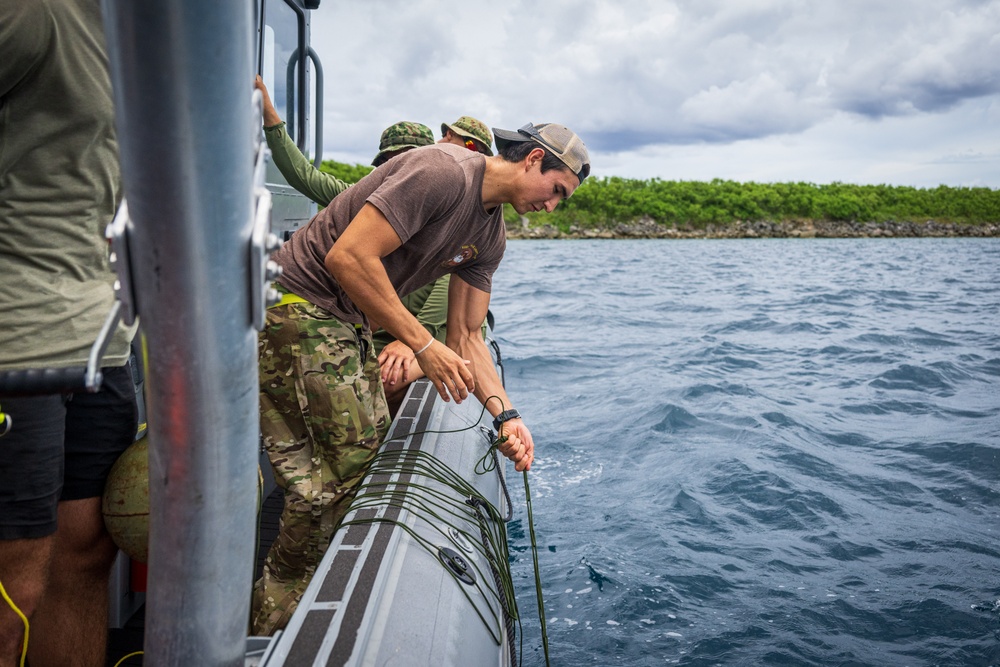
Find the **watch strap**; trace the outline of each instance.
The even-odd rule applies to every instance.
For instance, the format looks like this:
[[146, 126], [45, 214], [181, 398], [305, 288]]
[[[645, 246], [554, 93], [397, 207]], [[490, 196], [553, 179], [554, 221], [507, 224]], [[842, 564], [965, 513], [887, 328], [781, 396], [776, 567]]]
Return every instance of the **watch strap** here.
[[515, 409], [503, 410], [500, 414], [499, 413], [493, 421], [493, 428], [498, 431], [503, 423], [511, 419], [520, 418], [520, 413]]

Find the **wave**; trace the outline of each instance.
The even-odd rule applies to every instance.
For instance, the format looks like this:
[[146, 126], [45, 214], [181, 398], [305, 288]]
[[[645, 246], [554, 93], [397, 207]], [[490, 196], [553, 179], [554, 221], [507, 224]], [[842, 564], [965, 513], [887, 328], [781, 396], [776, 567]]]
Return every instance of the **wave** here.
[[[538, 454], [531, 479], [547, 609], [556, 620], [549, 628], [550, 646], [563, 664], [654, 665], [1000, 664], [997, 527], [1000, 343], [995, 324], [1000, 314], [1000, 241], [855, 241], [566, 243], [522, 244], [497, 275], [492, 299], [507, 365], [507, 390], [532, 429]], [[511, 531], [516, 580], [532, 581], [523, 522]], [[528, 619], [536, 603], [530, 586], [518, 587], [518, 604]], [[540, 632], [525, 623], [525, 646], [540, 647]]]
[[940, 395], [951, 395], [954, 388], [953, 384], [945, 379], [944, 374], [928, 368], [909, 364], [904, 364], [881, 374], [869, 383], [871, 386], [889, 390], [898, 390], [922, 392], [930, 392]]

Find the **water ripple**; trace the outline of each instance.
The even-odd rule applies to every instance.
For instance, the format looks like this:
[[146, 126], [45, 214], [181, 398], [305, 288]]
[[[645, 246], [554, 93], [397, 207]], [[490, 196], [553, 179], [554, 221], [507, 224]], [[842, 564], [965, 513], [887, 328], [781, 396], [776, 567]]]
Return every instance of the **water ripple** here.
[[[491, 305], [505, 357], [508, 393], [532, 430], [538, 457], [530, 475], [553, 664], [644, 665], [1000, 665], [1000, 392], [1000, 239], [777, 240], [765, 241], [513, 242], [495, 282]], [[519, 506], [508, 530], [528, 667], [542, 664], [524, 509]], [[510, 479], [515, 498], [521, 483], [518, 474]]]

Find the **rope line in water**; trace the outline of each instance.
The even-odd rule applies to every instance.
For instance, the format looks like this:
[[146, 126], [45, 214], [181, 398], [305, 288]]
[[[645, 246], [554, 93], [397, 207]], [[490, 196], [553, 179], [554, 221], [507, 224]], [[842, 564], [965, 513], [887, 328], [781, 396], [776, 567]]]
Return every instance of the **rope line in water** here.
[[523, 471], [528, 522], [534, 571], [536, 584], [536, 593], [538, 610], [542, 632], [543, 646], [546, 664], [549, 665], [549, 656], [548, 641], [543, 600], [539, 570], [537, 548], [533, 519], [533, 515], [530, 494], [530, 489], [527, 477], [527, 471]]

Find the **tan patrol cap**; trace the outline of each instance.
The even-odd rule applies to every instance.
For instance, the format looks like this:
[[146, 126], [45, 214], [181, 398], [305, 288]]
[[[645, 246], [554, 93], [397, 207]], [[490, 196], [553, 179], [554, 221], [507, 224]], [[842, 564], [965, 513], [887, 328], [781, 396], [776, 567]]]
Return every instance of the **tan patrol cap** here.
[[493, 140], [487, 125], [481, 121], [470, 116], [462, 116], [452, 124], [442, 123], [441, 127], [442, 137], [449, 129], [455, 134], [464, 138], [472, 140], [477, 144], [478, 151], [488, 156], [493, 156], [491, 148]]

